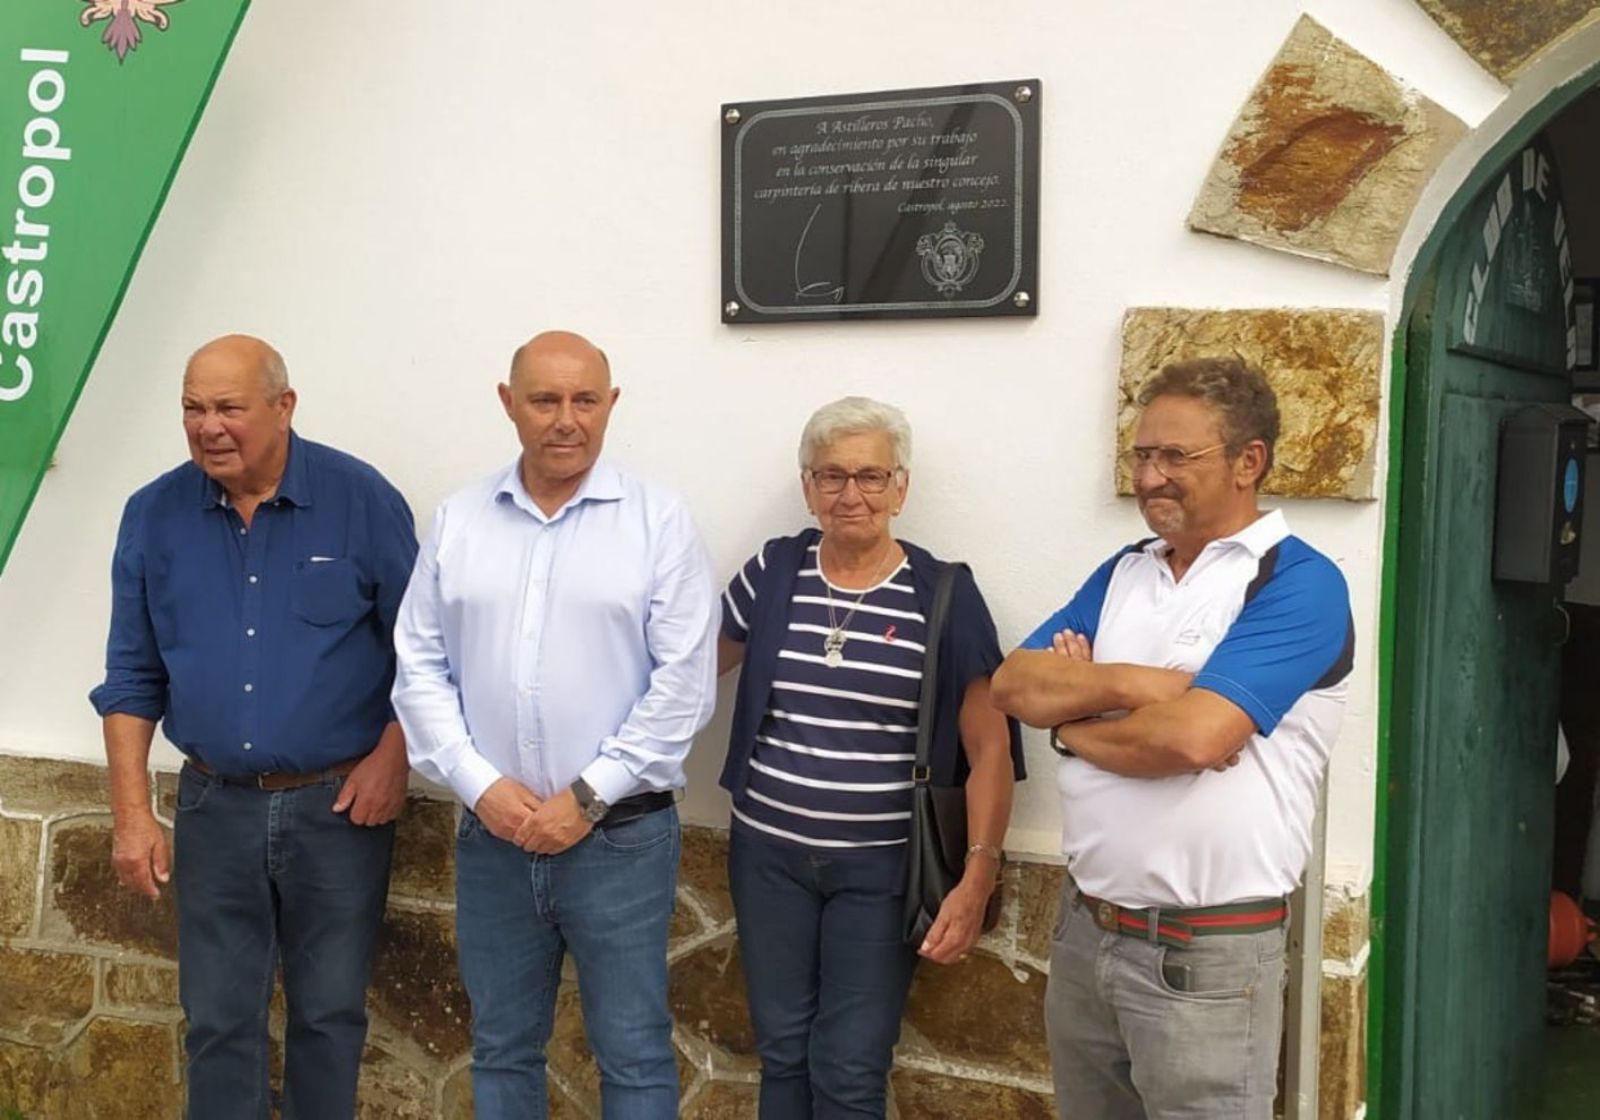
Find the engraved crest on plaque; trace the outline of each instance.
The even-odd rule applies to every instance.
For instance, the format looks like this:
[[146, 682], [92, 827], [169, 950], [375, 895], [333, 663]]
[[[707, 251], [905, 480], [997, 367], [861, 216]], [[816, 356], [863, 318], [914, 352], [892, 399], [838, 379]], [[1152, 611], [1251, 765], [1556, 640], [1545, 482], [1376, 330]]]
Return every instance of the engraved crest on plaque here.
[[939, 233], [923, 235], [917, 240], [916, 251], [921, 261], [922, 274], [928, 283], [947, 298], [951, 298], [962, 290], [977, 274], [984, 241], [980, 234], [961, 231], [954, 222], [946, 221]]

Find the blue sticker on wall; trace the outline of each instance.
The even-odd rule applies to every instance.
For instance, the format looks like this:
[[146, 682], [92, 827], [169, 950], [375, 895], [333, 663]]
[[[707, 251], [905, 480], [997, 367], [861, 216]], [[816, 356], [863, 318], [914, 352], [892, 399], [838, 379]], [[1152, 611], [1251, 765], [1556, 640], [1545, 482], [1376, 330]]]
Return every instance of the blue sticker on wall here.
[[1566, 513], [1570, 514], [1575, 511], [1579, 494], [1579, 467], [1577, 461], [1575, 458], [1568, 460], [1565, 470], [1563, 488], [1563, 499]]

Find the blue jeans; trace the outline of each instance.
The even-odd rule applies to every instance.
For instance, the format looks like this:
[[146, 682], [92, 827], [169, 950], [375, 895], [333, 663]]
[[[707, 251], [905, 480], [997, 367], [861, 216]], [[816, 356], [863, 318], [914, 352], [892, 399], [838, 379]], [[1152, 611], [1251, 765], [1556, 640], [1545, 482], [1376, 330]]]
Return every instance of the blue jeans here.
[[1186, 948], [1169, 947], [1140, 938], [1102, 930], [1078, 899], [1075, 884], [1067, 881], [1053, 939], [1045, 1011], [1058, 1113], [1063, 1120], [1270, 1120], [1275, 1094], [1286, 974], [1284, 929], [1248, 934], [1198, 937]]
[[284, 1120], [337, 1120], [354, 1116], [357, 1080], [367, 1028], [366, 993], [387, 891], [395, 826], [363, 827], [330, 810], [343, 778], [277, 793], [224, 783], [184, 766], [176, 801], [174, 881], [178, 913], [180, 999], [187, 1018], [188, 1117], [192, 1120], [265, 1120], [268, 1116], [268, 1005], [281, 962], [287, 1013], [282, 1107]]
[[906, 854], [902, 847], [823, 853], [752, 836], [736, 826], [730, 837], [729, 874], [753, 1026], [761, 1062], [760, 1120], [819, 1120], [836, 1117], [884, 1117], [886, 1108], [886, 1086], [905, 1001], [918, 957], [901, 939]]
[[667, 946], [680, 846], [677, 810], [669, 807], [614, 826], [599, 826], [576, 845], [554, 856], [531, 855], [493, 836], [474, 814], [463, 810], [457, 836], [457, 935], [461, 974], [473, 1008], [473, 1102], [478, 1120], [543, 1120], [548, 1114], [545, 1047], [551, 1034], [564, 954], [570, 950], [576, 963], [585, 1030], [600, 1071], [603, 1120], [669, 1120], [677, 1116], [679, 1090], [668, 995]]

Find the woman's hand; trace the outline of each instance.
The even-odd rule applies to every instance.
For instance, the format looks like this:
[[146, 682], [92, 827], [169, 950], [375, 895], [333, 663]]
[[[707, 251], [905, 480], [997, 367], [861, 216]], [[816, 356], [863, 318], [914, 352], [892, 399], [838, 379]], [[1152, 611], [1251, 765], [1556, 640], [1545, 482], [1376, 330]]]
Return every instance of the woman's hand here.
[[945, 965], [963, 961], [981, 936], [983, 916], [995, 884], [995, 867], [987, 857], [975, 857], [962, 879], [945, 899], [928, 934], [917, 950], [920, 955], [938, 964]]

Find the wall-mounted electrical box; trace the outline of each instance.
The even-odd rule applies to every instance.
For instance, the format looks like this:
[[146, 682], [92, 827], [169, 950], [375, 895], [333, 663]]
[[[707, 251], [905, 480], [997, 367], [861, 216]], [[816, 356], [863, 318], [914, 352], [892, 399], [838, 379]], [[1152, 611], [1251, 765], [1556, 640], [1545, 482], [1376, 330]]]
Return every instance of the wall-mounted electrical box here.
[[1565, 584], [1578, 570], [1588, 415], [1566, 404], [1535, 404], [1518, 409], [1501, 423], [1492, 577], [1497, 580]]

